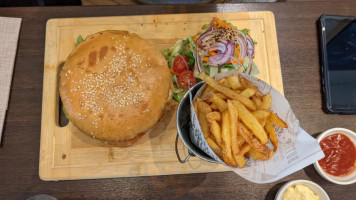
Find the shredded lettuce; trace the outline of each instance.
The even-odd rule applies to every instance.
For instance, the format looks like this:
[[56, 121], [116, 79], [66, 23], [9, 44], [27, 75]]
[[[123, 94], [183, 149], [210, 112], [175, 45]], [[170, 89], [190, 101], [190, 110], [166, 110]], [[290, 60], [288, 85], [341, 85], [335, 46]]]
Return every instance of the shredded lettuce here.
[[243, 29], [240, 31], [247, 35], [248, 34], [250, 30], [248, 29]]
[[76, 46], [80, 44], [82, 41], [83, 43], [83, 39], [81, 35], [80, 34], [77, 38], [77, 43], [74, 45]]
[[195, 58], [193, 54], [193, 52], [186, 52], [188, 53], [183, 54], [189, 58], [189, 60], [188, 65], [193, 66], [195, 62]]
[[227, 68], [221, 68], [220, 72], [222, 73], [223, 72], [229, 71], [229, 69]]
[[[183, 44], [183, 40], [178, 40], [171, 48], [163, 50], [161, 53], [166, 59], [167, 60], [172, 62], [168, 62], [170, 68], [174, 67], [172, 65], [175, 58], [180, 55], [180, 52], [182, 48]], [[172, 60], [173, 57], [173, 62]]]
[[68, 120], [70, 120], [68, 115], [67, 114], [66, 110], [65, 110], [64, 106], [62, 106], [62, 110], [65, 116]]
[[227, 20], [222, 20], [222, 21], [230, 26], [234, 29], [236, 29], [238, 28], [231, 23], [226, 21]]
[[217, 66], [212, 66], [210, 67], [210, 71], [209, 75], [212, 77], [219, 73], [219, 67]]
[[204, 24], [202, 27], [203, 30], [205, 30], [209, 28], [210, 24]]
[[[250, 75], [254, 76], [255, 75], [259, 74], [259, 71], [255, 63], [253, 61], [252, 65], [252, 69]], [[248, 70], [249, 64], [250, 61], [248, 57], [246, 57], [243, 63], [245, 70], [242, 72], [246, 72]]]
[[233, 64], [224, 64], [222, 67], [222, 69], [227, 69], [227, 71], [233, 70], [237, 70]]

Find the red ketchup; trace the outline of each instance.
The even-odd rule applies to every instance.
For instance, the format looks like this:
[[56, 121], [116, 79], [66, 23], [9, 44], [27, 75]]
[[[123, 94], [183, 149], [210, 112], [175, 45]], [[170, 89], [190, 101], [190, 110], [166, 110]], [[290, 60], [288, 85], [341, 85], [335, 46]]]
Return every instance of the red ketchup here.
[[348, 175], [354, 171], [356, 166], [356, 151], [354, 143], [350, 140], [348, 136], [343, 134], [337, 133], [328, 136], [321, 140], [320, 145], [326, 157], [318, 161], [322, 169], [327, 173], [331, 175], [340, 177]]

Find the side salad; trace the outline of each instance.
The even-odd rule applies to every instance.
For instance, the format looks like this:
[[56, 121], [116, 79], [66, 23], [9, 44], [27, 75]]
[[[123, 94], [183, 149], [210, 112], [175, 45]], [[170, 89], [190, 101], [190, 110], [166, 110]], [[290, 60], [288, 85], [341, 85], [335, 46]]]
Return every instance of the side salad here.
[[254, 55], [254, 47], [255, 43], [250, 36], [248, 29], [239, 30], [232, 24], [214, 17], [210, 24], [203, 25], [202, 32], [195, 34], [197, 35], [189, 36], [183, 40], [179, 40], [170, 48], [166, 49], [161, 52], [166, 59], [168, 63], [174, 86], [173, 95], [172, 97], [179, 102], [188, 89], [200, 81], [197, 77], [200, 72], [204, 72], [208, 75], [212, 77], [221, 72], [234, 70], [252, 75], [258, 74], [259, 72], [253, 61]]

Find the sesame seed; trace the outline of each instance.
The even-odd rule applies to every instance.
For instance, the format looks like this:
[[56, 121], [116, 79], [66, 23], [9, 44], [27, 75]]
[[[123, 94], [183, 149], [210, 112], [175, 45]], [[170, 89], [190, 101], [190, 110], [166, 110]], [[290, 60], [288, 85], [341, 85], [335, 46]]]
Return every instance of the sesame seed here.
[[[120, 107], [133, 106], [143, 101], [147, 101], [146, 95], [142, 91], [142, 86], [137, 78], [139, 76], [147, 75], [147, 70], [143, 73], [138, 71], [143, 71], [142, 68], [146, 68], [148, 65], [139, 65], [143, 61], [141, 57], [132, 50], [125, 52], [124, 47], [126, 44], [114, 45], [118, 50], [109, 63], [104, 66], [105, 71], [98, 73], [85, 73], [79, 81], [75, 83], [75, 87], [70, 90], [71, 92], [76, 91], [80, 91], [81, 98], [80, 105], [82, 109], [90, 110], [94, 116], [104, 113], [104, 109], [110, 109]], [[93, 120], [92, 124], [97, 128], [98, 122]], [[87, 116], [80, 116], [80, 119], [83, 119]], [[82, 75], [86, 70], [85, 69], [81, 71]], [[69, 69], [67, 73], [71, 73]], [[98, 63], [101, 60], [97, 59]], [[103, 105], [102, 102], [108, 106]], [[65, 76], [67, 76], [66, 72]]]

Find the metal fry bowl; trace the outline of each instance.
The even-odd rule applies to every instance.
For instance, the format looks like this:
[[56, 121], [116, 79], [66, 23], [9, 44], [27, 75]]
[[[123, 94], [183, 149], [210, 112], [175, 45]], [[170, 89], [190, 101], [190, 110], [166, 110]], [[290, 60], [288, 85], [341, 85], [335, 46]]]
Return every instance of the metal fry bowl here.
[[[219, 163], [216, 161], [204, 152], [198, 147], [193, 144], [190, 137], [189, 130], [191, 124], [190, 115], [190, 103], [189, 94], [191, 91], [193, 98], [197, 92], [204, 83], [203, 81], [198, 83], [188, 90], [186, 94], [184, 95], [179, 104], [177, 111], [176, 121], [177, 129], [178, 132], [176, 137], [175, 146], [176, 154], [179, 161], [179, 162], [184, 163], [188, 161], [191, 156], [197, 156], [201, 159], [210, 162], [215, 163]], [[183, 160], [180, 158], [177, 146], [178, 139], [178, 135], [184, 144], [188, 149], [188, 156]]]

